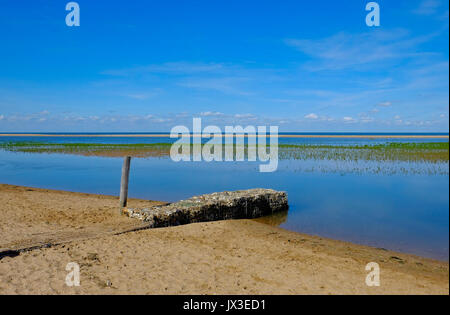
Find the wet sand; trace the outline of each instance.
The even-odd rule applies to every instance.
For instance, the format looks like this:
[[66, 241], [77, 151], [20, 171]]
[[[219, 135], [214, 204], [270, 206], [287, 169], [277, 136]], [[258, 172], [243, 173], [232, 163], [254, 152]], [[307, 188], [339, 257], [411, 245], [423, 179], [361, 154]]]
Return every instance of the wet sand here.
[[[5, 185], [0, 185], [0, 249], [16, 249], [53, 243], [53, 247], [30, 250], [15, 257], [5, 257], [0, 260], [0, 294], [449, 294], [449, 263], [292, 232], [251, 220], [240, 220], [190, 224], [183, 226], [119, 233], [139, 228], [140, 223], [120, 215], [117, 207], [118, 201], [117, 197], [84, 194]], [[69, 287], [65, 285], [66, 265], [71, 262], [79, 263], [81, 270], [81, 287]], [[366, 274], [365, 267], [368, 262], [377, 262], [381, 269], [381, 282], [379, 287], [368, 287], [365, 283]], [[129, 206], [136, 207], [151, 205], [157, 202], [132, 199]]]
[[[112, 234], [141, 227], [142, 223], [119, 215], [118, 201], [117, 197], [33, 188], [0, 184], [0, 249], [9, 249], [14, 250], [22, 248], [38, 246], [43, 244], [63, 242], [68, 240], [94, 237], [105, 233]], [[129, 199], [129, 207], [145, 207], [166, 203], [145, 200]]]

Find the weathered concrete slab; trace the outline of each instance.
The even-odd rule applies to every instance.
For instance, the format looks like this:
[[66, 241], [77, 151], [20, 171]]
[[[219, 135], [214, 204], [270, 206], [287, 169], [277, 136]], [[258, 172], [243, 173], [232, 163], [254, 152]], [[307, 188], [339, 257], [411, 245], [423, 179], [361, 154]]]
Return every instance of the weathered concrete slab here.
[[239, 191], [214, 193], [205, 195], [197, 196], [168, 205], [142, 209], [134, 209], [124, 208], [123, 213], [129, 216], [146, 222], [151, 228], [172, 226], [200, 222], [234, 219], [246, 219], [255, 218], [272, 214], [279, 211], [284, 211], [288, 209], [287, 193], [268, 189], [251, 189]]

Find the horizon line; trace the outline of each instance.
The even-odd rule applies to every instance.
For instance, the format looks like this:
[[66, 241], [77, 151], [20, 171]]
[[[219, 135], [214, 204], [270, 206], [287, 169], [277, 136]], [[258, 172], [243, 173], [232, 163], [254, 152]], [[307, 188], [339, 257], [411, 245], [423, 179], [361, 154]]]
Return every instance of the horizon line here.
[[[408, 138], [449, 139], [449, 132], [282, 132], [278, 133], [278, 138]], [[0, 137], [94, 137], [138, 137], [170, 137], [170, 133], [166, 132], [85, 132], [81, 133], [73, 132], [62, 132], [28, 133], [0, 133]], [[237, 137], [242, 136], [246, 137], [253, 136], [245, 133], [244, 134], [240, 133], [240, 134], [233, 133], [232, 135]], [[188, 133], [193, 136], [201, 136], [201, 134]], [[230, 136], [230, 134], [221, 133], [222, 136]], [[266, 133], [266, 136], [271, 136], [271, 133]]]

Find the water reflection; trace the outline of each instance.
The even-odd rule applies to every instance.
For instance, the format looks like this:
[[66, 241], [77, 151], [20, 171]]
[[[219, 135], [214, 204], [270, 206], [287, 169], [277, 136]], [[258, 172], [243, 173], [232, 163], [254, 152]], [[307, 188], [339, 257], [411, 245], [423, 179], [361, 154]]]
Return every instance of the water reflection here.
[[[448, 174], [419, 174], [407, 173], [391, 174], [359, 172], [329, 172], [305, 171], [305, 165], [281, 161], [277, 173], [258, 173], [258, 163], [244, 162], [209, 163], [201, 162], [174, 162], [166, 158], [132, 159], [129, 191], [130, 197], [171, 202], [197, 195], [219, 191], [258, 188], [270, 188], [287, 192], [290, 206], [289, 213], [282, 213], [260, 220], [290, 230], [421, 255], [448, 261], [449, 245], [449, 183]], [[101, 194], [118, 195], [122, 162], [122, 158], [89, 157], [58, 154], [33, 154], [5, 152], [0, 150], [0, 183]]]
[[268, 216], [263, 217], [255, 219], [254, 220], [258, 222], [259, 222], [273, 226], [279, 226], [287, 221], [288, 215], [288, 210], [284, 211], [281, 211]]

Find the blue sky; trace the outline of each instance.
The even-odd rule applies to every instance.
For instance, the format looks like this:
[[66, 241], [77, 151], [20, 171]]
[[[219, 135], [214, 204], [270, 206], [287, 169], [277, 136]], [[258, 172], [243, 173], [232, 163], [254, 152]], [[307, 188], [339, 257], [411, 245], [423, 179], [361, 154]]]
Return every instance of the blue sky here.
[[279, 125], [280, 131], [351, 132], [448, 132], [449, 110], [449, 21], [448, 0], [377, 1], [381, 9], [381, 27], [368, 27], [365, 23], [367, 1], [358, 0], [338, 1], [233, 1], [130, 1], [78, 0], [81, 11], [81, 27], [68, 27], [65, 23], [67, 1], [53, 0], [36, 0], [32, 1], [0, 0], [0, 132], [17, 132], [64, 131], [81, 132], [168, 131], [177, 124], [192, 125], [192, 117], [203, 117], [203, 124], [228, 125]]

